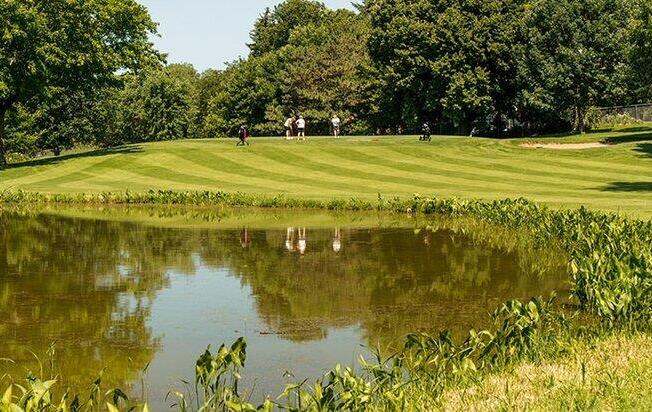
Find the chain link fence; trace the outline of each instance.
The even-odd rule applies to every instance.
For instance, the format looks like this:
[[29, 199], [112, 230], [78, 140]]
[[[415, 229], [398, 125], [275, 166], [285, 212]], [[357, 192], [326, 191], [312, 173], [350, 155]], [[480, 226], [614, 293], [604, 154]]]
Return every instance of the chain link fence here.
[[642, 104], [626, 106], [617, 106], [613, 107], [599, 108], [599, 109], [603, 116], [612, 115], [628, 115], [632, 118], [636, 120], [647, 122], [652, 122], [652, 102], [647, 104]]

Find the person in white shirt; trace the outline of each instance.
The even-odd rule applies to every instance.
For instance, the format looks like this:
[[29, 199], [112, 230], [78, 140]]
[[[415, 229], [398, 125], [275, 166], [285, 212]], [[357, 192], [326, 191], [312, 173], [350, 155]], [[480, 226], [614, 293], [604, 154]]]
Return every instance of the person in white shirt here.
[[338, 253], [341, 251], [342, 247], [340, 229], [336, 227], [335, 232], [335, 233], [332, 244], [333, 252]]
[[337, 138], [339, 137], [340, 133], [341, 119], [336, 115], [335, 114], [331, 120], [331, 123], [334, 137]]
[[288, 228], [287, 229], [287, 234], [285, 244], [286, 249], [290, 252], [294, 252], [295, 251], [294, 242], [295, 235], [294, 234], [294, 228], [290, 227]]
[[306, 122], [304, 118], [300, 115], [296, 122], [296, 124], [298, 132], [298, 139], [296, 140], [304, 140], [306, 139], [305, 134]]
[[307, 247], [306, 233], [306, 229], [304, 227], [303, 229], [299, 228], [299, 233], [298, 237], [297, 248], [301, 255], [304, 255], [306, 251]]
[[284, 124], [286, 135], [286, 140], [291, 140], [292, 138], [292, 127], [295, 121], [293, 117], [288, 117]]

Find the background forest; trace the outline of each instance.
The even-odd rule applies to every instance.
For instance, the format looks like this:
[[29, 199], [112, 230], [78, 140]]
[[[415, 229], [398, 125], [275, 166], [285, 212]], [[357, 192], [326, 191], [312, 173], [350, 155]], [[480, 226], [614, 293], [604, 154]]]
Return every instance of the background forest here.
[[[74, 71], [75, 65], [48, 66], [53, 60], [36, 54], [48, 49], [55, 57], [58, 49], [30, 47], [35, 38], [48, 39], [70, 58], [69, 51], [53, 33], [74, 33], [80, 46], [74, 64], [87, 57], [98, 27], [59, 20], [61, 10], [49, 10], [37, 2], [9, 0], [0, 6], [0, 20], [6, 22], [0, 33], [0, 106], [1, 117], [0, 156], [15, 160], [83, 145], [107, 147], [135, 142], [234, 136], [243, 123], [257, 136], [282, 134], [285, 117], [301, 113], [307, 119], [309, 135], [328, 134], [330, 116], [339, 114], [344, 134], [398, 134], [415, 132], [424, 121], [430, 122], [438, 134], [467, 134], [474, 128], [486, 136], [520, 136], [592, 127], [595, 107], [652, 101], [652, 4], [645, 0], [367, 0], [356, 6], [357, 11], [332, 10], [313, 0], [287, 0], [272, 9], [264, 10], [251, 30], [250, 56], [230, 63], [225, 69], [199, 73], [189, 64], [168, 65], [147, 39], [156, 29], [145, 9], [130, 0], [112, 2], [123, 6], [112, 22], [111, 36], [124, 35], [131, 43], [130, 50], [119, 50], [117, 41], [101, 53], [89, 76], [63, 74]], [[24, 22], [28, 17], [39, 23], [41, 32], [29, 32]], [[25, 59], [23, 70], [15, 67]]]

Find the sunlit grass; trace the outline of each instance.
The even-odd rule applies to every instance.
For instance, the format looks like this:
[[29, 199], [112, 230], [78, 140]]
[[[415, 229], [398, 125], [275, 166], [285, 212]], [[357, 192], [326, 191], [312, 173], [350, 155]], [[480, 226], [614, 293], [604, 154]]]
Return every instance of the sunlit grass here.
[[254, 139], [251, 148], [239, 148], [229, 139], [175, 141], [134, 145], [111, 150], [68, 154], [59, 159], [49, 158], [18, 164], [0, 173], [0, 187], [50, 193], [89, 193], [158, 190], [226, 191], [270, 196], [282, 194], [295, 198], [324, 200], [356, 198], [373, 201], [377, 196], [409, 198], [415, 193], [430, 196], [490, 199], [523, 197], [555, 206], [572, 207], [583, 205], [592, 208], [629, 213], [636, 216], [652, 217], [652, 133], [645, 126], [640, 130], [629, 129], [578, 136], [540, 138], [534, 140], [549, 142], [583, 142], [606, 141], [616, 144], [606, 148], [579, 150], [524, 149], [521, 140], [499, 140], [458, 137], [436, 137], [432, 143], [421, 143], [414, 137], [360, 137], [339, 139], [316, 138], [303, 143], [272, 138]]

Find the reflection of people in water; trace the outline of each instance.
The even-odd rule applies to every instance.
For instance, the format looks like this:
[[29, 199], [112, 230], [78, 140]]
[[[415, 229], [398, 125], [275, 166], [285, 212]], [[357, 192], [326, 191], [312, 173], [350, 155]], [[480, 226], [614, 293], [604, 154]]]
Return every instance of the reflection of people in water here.
[[249, 236], [248, 230], [249, 229], [245, 228], [241, 231], [240, 239], [241, 245], [243, 249], [245, 249], [249, 247], [251, 243], [251, 240]]
[[297, 248], [299, 252], [303, 255], [306, 251], [307, 247], [306, 234], [306, 229], [304, 228], [299, 228], [298, 233], [298, 238]]
[[334, 253], [339, 253], [342, 247], [340, 229], [336, 227], [332, 245]]
[[288, 226], [285, 244], [286, 249], [290, 252], [294, 252], [295, 251], [294, 244], [294, 228]]
[[424, 244], [428, 247], [430, 247], [431, 243], [430, 235], [430, 231], [428, 230], [425, 231], [424, 240]]
[[300, 228], [296, 229], [292, 227], [288, 227], [286, 236], [285, 245], [286, 250], [290, 252], [297, 252], [297, 251], [303, 255], [306, 251], [307, 247], [306, 232], [306, 228]]

